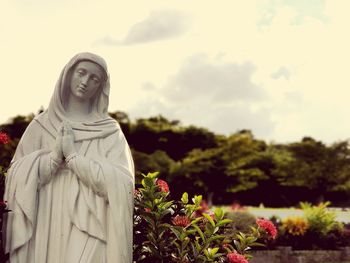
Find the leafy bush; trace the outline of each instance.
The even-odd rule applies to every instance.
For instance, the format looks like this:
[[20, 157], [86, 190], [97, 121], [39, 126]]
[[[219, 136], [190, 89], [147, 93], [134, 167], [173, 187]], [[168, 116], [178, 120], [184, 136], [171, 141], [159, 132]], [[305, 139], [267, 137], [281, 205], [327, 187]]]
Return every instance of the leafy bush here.
[[181, 201], [175, 201], [170, 199], [169, 194], [169, 187], [163, 180], [157, 179], [157, 173], [151, 173], [144, 175], [142, 182], [142, 186], [135, 191], [134, 232], [134, 262], [142, 263], [175, 262], [235, 262], [234, 259], [239, 258], [241, 261], [250, 258], [248, 251], [252, 246], [259, 245], [256, 241], [261, 235], [258, 228], [252, 227], [250, 233], [246, 234], [239, 232], [233, 235], [225, 235], [225, 231], [232, 220], [225, 217], [222, 209], [218, 208], [213, 212], [209, 210], [205, 211], [201, 196], [194, 196], [190, 201], [187, 192], [182, 195]]
[[240, 232], [247, 234], [252, 232], [251, 226], [254, 226], [256, 222], [256, 217], [248, 212], [242, 211], [233, 211], [231, 212], [227, 212], [225, 216], [225, 218], [229, 219], [232, 221], [227, 225], [227, 229], [226, 233], [234, 235], [239, 233]]
[[335, 213], [327, 210], [327, 208], [330, 204], [330, 202], [321, 203], [317, 206], [313, 206], [309, 203], [303, 202], [300, 205], [304, 212], [304, 215], [309, 225], [309, 230], [310, 232], [314, 232], [321, 235], [326, 235], [337, 226], [336, 215]]
[[350, 226], [344, 224], [340, 222], [336, 221], [336, 217], [335, 213], [327, 209], [330, 203], [326, 202], [327, 203], [322, 203], [316, 206], [306, 203], [301, 203], [301, 206], [304, 211], [304, 217], [289, 217], [279, 222], [276, 221], [279, 229], [279, 235], [274, 245], [275, 246], [291, 246], [295, 249], [338, 249], [342, 247], [350, 245]]
[[286, 232], [284, 233], [289, 234], [293, 236], [303, 236], [309, 227], [309, 224], [307, 220], [302, 217], [288, 217], [282, 221], [282, 229]]
[[[0, 262], [4, 262], [8, 259], [8, 255], [5, 255], [3, 249], [3, 242], [2, 237], [3, 237], [2, 233], [3, 217], [4, 214], [9, 212], [10, 210], [7, 209], [7, 205], [6, 201], [1, 200], [0, 203]], [[6, 169], [0, 165], [0, 195], [2, 198], [4, 191], [5, 179]], [[10, 143], [11, 141], [9, 137], [6, 133], [2, 132], [0, 132], [0, 145], [4, 146]]]

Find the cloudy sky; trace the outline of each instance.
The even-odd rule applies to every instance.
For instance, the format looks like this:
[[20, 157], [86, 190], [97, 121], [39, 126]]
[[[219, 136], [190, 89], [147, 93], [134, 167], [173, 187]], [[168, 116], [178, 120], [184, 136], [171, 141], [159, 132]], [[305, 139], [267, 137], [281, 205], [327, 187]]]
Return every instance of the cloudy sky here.
[[349, 17], [350, 0], [251, 0], [187, 1], [87, 0], [83, 1], [61, 0], [0, 0], [0, 63], [1, 81], [0, 124], [19, 114], [25, 115], [38, 110], [42, 106], [47, 107], [60, 71], [70, 58], [78, 52], [87, 51], [99, 54], [105, 58], [108, 64], [111, 77], [110, 111], [121, 110], [126, 111], [132, 119], [161, 114], [170, 119], [180, 120], [184, 125], [193, 124], [207, 128], [218, 133], [229, 134], [241, 129], [251, 129], [256, 136], [269, 141], [284, 142], [296, 141], [307, 135], [329, 143], [350, 138], [350, 83], [349, 64], [350, 58]]

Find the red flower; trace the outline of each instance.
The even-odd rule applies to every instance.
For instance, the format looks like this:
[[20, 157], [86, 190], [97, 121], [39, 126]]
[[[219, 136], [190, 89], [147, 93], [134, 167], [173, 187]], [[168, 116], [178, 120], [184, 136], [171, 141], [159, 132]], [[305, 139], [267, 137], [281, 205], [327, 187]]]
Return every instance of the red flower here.
[[7, 205], [7, 201], [0, 200], [0, 207], [5, 207], [6, 209]]
[[156, 185], [159, 187], [161, 192], [163, 192], [168, 193], [169, 191], [169, 187], [167, 183], [163, 180], [159, 179], [156, 180]]
[[5, 144], [9, 143], [10, 139], [8, 135], [6, 133], [2, 132], [0, 132], [0, 144]]
[[230, 263], [249, 263], [247, 259], [242, 255], [234, 252], [230, 252], [232, 253], [227, 254], [227, 257]]
[[270, 235], [272, 239], [275, 239], [277, 235], [277, 230], [274, 224], [269, 220], [263, 219], [258, 219], [260, 218], [256, 219], [256, 222], [259, 227], [263, 229]]
[[151, 209], [149, 208], [144, 208], [145, 212], [150, 213], [151, 211]]
[[175, 216], [172, 220], [173, 225], [178, 226], [186, 227], [191, 223], [190, 219], [186, 216], [182, 216], [179, 215]]

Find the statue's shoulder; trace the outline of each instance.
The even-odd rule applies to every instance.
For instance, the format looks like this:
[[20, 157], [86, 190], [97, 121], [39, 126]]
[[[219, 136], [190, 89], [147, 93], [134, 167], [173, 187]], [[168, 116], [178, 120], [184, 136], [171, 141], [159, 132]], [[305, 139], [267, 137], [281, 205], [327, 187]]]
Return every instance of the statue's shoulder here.
[[116, 127], [114, 131], [104, 138], [104, 146], [107, 151], [114, 150], [112, 149], [116, 147], [118, 148], [122, 147], [123, 148], [127, 145], [128, 145], [126, 138], [118, 122], [115, 122]]
[[46, 137], [47, 136], [51, 137], [52, 135], [54, 138], [55, 131], [52, 127], [52, 126], [48, 118], [48, 113], [44, 112], [38, 115], [30, 122], [25, 131], [22, 137], [26, 137], [26, 139], [36, 140], [42, 138], [42, 136]]
[[37, 130], [42, 130], [42, 126], [41, 126], [39, 121], [37, 120], [43, 120], [45, 114], [41, 113], [40, 114], [34, 117], [27, 127], [25, 133], [35, 133], [39, 131]]
[[[25, 130], [22, 136], [21, 135], [20, 146], [21, 144], [23, 148], [32, 148], [33, 145], [34, 149], [40, 141], [43, 134], [44, 129], [43, 128], [38, 122], [35, 117], [28, 125]], [[28, 150], [29, 152], [31, 151], [29, 150]]]

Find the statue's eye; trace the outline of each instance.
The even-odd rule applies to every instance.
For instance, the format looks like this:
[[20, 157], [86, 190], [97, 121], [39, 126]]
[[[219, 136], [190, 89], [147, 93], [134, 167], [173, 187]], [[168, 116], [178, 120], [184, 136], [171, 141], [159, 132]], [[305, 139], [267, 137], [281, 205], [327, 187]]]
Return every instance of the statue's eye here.
[[98, 77], [94, 76], [93, 78], [92, 76], [92, 80], [93, 80], [95, 84], [99, 84], [100, 83], [100, 79]]
[[85, 71], [81, 69], [79, 69], [78, 71], [77, 69], [77, 73], [80, 77], [81, 76], [85, 75]]

